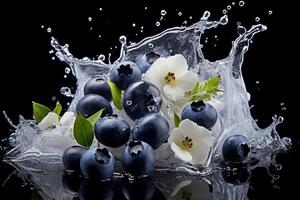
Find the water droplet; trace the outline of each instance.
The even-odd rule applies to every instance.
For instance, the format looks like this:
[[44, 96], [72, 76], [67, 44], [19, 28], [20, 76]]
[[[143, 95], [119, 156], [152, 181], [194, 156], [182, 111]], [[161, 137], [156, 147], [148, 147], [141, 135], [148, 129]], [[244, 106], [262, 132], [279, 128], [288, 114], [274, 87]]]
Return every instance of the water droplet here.
[[232, 2], [232, 6], [236, 5], [235, 4], [235, 2]]
[[245, 3], [244, 1], [239, 1], [239, 6], [242, 7], [246, 4]]
[[228, 11], [225, 9], [223, 9], [222, 13], [225, 14], [227, 14]]
[[246, 31], [245, 27], [239, 25], [237, 29], [238, 34], [241, 35], [245, 33]]
[[67, 75], [64, 75], [64, 78], [67, 78]]
[[254, 83], [258, 84], [261, 82], [257, 81]]
[[56, 96], [52, 96], [51, 99], [52, 101], [56, 101], [57, 99], [57, 97]]
[[90, 30], [93, 30], [93, 27], [90, 27]]
[[185, 22], [184, 20], [182, 24], [186, 25], [187, 23], [186, 19]]
[[98, 37], [99, 38], [103, 37], [99, 34]]
[[88, 17], [88, 21], [92, 22], [90, 21], [92, 21], [92, 17]]
[[53, 32], [52, 31], [52, 30], [49, 26], [47, 29], [48, 34], [49, 33]]
[[149, 43], [148, 46], [149, 48], [153, 48], [155, 46], [151, 43]]
[[272, 9], [271, 11], [270, 9], [268, 12], [269, 15], [272, 15], [273, 13]]
[[71, 69], [68, 67], [65, 68], [65, 73], [68, 74], [70, 73]]
[[141, 29], [144, 29], [143, 25], [142, 27], [141, 25]]
[[147, 106], [149, 112], [155, 112], [156, 108], [154, 105], [150, 105], [152, 106]]
[[67, 104], [69, 107], [70, 103], [70, 102], [68, 102]]
[[126, 44], [127, 40], [126, 36], [123, 35], [119, 37], [119, 42], [120, 40], [121, 44]]
[[284, 106], [284, 104], [286, 103], [282, 102], [281, 101], [280, 106]]
[[205, 11], [201, 19], [203, 20], [207, 20], [210, 16], [210, 12], [209, 11]]
[[231, 10], [231, 6], [229, 5], [225, 8], [227, 8], [227, 10]]
[[161, 15], [164, 16], [167, 14], [166, 10], [161, 10]]
[[100, 7], [99, 10], [100, 11], [102, 11], [104, 9]]
[[178, 12], [178, 16], [182, 16], [182, 12]]
[[41, 25], [41, 28], [44, 29], [44, 25]]
[[54, 52], [55, 51], [51, 50], [50, 49], [49, 54], [53, 54]]
[[260, 18], [259, 17], [255, 17], [255, 21], [258, 22], [260, 21]]
[[72, 93], [70, 88], [68, 87], [63, 87], [60, 89], [60, 93], [65, 96], [70, 97], [74, 97], [74, 95]]
[[146, 5], [144, 9], [147, 10], [148, 8]]
[[217, 34], [216, 36], [215, 34], [214, 38], [218, 38]]
[[158, 27], [160, 26], [160, 22], [157, 21], [156, 24], [157, 28]]
[[225, 15], [221, 17], [220, 20], [220, 24], [225, 25], [228, 23], [228, 17], [229, 16]]
[[104, 61], [105, 59], [105, 55], [101, 54], [98, 56], [98, 60]]
[[124, 127], [123, 126], [122, 131], [126, 131], [127, 129], [128, 128]]
[[128, 100], [124, 103], [127, 103], [125, 104], [129, 106], [132, 105], [132, 101]]
[[136, 27], [136, 24], [134, 23], [133, 22], [132, 27]]
[[282, 107], [281, 111], [282, 110], [284, 111], [288, 109], [286, 107]]
[[194, 17], [190, 16], [189, 15], [189, 19], [192, 19]]
[[285, 120], [284, 119], [281, 115], [278, 119], [278, 122], [281, 123]]
[[55, 60], [55, 57], [54, 56], [50, 59]]

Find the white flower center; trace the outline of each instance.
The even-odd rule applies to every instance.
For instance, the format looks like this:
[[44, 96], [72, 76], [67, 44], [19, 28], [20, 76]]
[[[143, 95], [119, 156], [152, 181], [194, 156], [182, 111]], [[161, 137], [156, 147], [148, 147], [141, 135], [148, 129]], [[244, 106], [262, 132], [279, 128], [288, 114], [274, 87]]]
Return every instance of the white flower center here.
[[167, 76], [165, 78], [165, 84], [170, 84], [171, 85], [175, 83], [175, 78], [176, 80], [175, 75], [175, 74], [171, 72], [168, 72]]
[[186, 136], [182, 141], [181, 143], [181, 147], [186, 150], [190, 150], [192, 148], [193, 144], [193, 142], [191, 138]]

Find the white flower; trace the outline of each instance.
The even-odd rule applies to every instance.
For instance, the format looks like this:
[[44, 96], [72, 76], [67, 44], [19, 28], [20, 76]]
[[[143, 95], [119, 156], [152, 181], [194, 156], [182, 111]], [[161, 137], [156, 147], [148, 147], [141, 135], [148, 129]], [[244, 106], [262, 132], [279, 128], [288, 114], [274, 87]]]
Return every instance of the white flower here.
[[60, 124], [63, 130], [63, 134], [70, 137], [72, 139], [74, 139], [73, 132], [73, 127], [75, 120], [76, 117], [74, 112], [65, 112], [59, 121], [59, 117], [56, 113], [52, 112], [49, 112], [47, 116], [43, 118], [41, 122], [38, 125], [38, 127], [42, 130], [46, 130], [51, 128], [55, 126]]
[[203, 127], [198, 125], [190, 120], [186, 119], [179, 123], [179, 128], [174, 128], [167, 142], [171, 145], [171, 148], [174, 152], [177, 157], [186, 162], [194, 164], [204, 164], [207, 160], [210, 149], [213, 144], [213, 138], [210, 131]]
[[152, 83], [158, 87], [161, 92], [171, 101], [175, 102], [184, 99], [185, 92], [190, 91], [194, 86], [198, 80], [197, 74], [188, 70], [187, 60], [180, 54], [176, 54], [178, 55], [171, 56], [167, 58], [160, 58], [156, 60], [145, 74], [144, 79]]

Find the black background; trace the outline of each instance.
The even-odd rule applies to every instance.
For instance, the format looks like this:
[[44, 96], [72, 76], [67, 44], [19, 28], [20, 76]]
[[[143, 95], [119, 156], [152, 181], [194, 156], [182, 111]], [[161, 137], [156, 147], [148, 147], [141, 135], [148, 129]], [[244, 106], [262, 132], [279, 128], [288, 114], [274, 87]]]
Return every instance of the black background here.
[[[120, 35], [127, 35], [129, 41], [136, 42], [143, 38], [157, 33], [169, 27], [178, 26], [185, 20], [190, 24], [197, 21], [205, 10], [211, 11], [211, 18], [217, 20], [222, 16], [222, 10], [233, 1], [208, 0], [160, 1], [141, 0], [137, 2], [131, 1], [101, 1], [92, 2], [82, 1], [77, 3], [64, 1], [50, 1], [30, 3], [13, 2], [1, 6], [1, 55], [0, 90], [1, 94], [0, 103], [0, 110], [5, 110], [16, 123], [19, 114], [29, 118], [32, 114], [31, 100], [50, 106], [55, 104], [50, 98], [55, 95], [66, 106], [67, 99], [59, 94], [60, 86], [75, 86], [74, 78], [63, 79], [65, 64], [50, 58], [54, 55], [49, 55], [50, 46], [49, 42], [50, 36], [54, 36], [64, 43], [68, 43], [73, 54], [80, 58], [86, 56], [94, 58], [101, 53], [106, 54], [112, 51], [112, 58], [116, 58], [119, 50], [114, 48], [119, 45], [118, 39]], [[278, 157], [283, 166], [278, 183], [280, 189], [274, 189], [264, 170], [256, 170], [251, 180], [251, 190], [248, 195], [252, 199], [262, 199], [267, 198], [280, 199], [285, 196], [296, 197], [297, 193], [296, 187], [299, 175], [299, 155], [297, 155], [299, 132], [296, 128], [296, 114], [297, 106], [293, 104], [292, 99], [299, 93], [298, 70], [298, 56], [293, 48], [297, 46], [296, 31], [296, 15], [294, 11], [295, 5], [287, 1], [281, 2], [252, 0], [247, 2], [243, 8], [237, 8], [238, 0], [229, 14], [229, 25], [211, 30], [203, 36], [209, 38], [209, 44], [204, 46], [204, 52], [207, 57], [212, 60], [223, 58], [228, 54], [232, 41], [237, 37], [236, 28], [236, 22], [239, 21], [247, 28], [256, 23], [254, 19], [257, 15], [261, 18], [260, 22], [268, 25], [268, 30], [256, 36], [245, 57], [243, 71], [247, 87], [251, 95], [251, 104], [256, 106], [252, 109], [254, 118], [258, 120], [260, 126], [265, 127], [270, 124], [272, 115], [276, 114], [284, 116], [285, 122], [277, 128], [282, 137], [288, 136], [292, 138], [294, 146], [290, 153]], [[25, 199], [30, 199], [30, 190], [26, 187], [22, 187], [22, 182], [15, 177], [4, 187], [0, 187], [0, 195], [6, 198], [15, 199], [20, 195]], [[1, 138], [9, 135], [9, 127], [1, 115], [0, 125], [1, 129]], [[2, 182], [12, 169], [2, 166], [0, 174], [0, 182]], [[161, 9], [166, 9], [167, 14], [159, 27], [155, 27], [155, 22], [159, 21]], [[217, 33], [219, 40], [216, 48], [214, 37]], [[53, 28], [51, 35], [45, 30], [49, 27]], [[286, 110], [282, 110], [281, 101], [285, 104]], [[144, 32], [140, 34], [140, 26], [144, 26]], [[184, 14], [180, 17], [176, 15], [179, 11]], [[273, 14], [268, 16], [268, 10], [272, 10]], [[88, 17], [92, 17], [92, 21], [88, 22]], [[136, 23], [136, 27], [132, 27], [132, 23]], [[191, 21], [188, 16], [194, 17]], [[99, 7], [104, 9], [100, 12]], [[147, 6], [147, 11], [143, 8]], [[101, 34], [101, 39], [97, 36]]]

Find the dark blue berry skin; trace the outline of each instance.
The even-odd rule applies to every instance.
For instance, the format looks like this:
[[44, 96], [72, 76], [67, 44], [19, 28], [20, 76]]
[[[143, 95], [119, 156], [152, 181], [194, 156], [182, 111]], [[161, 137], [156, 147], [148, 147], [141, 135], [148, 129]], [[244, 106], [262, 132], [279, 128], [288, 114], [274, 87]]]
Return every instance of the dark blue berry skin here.
[[78, 195], [80, 200], [110, 200], [114, 199], [114, 195], [113, 184], [111, 181], [99, 181], [87, 180], [83, 180], [80, 186]]
[[109, 85], [106, 82], [103, 78], [99, 77], [96, 77], [89, 80], [88, 80], [84, 87], [84, 95], [93, 94], [97, 94], [103, 97], [108, 101], [110, 101], [112, 100], [112, 96]]
[[142, 74], [140, 69], [135, 63], [128, 61], [123, 61], [113, 66], [110, 72], [110, 81], [111, 81], [117, 85], [121, 90], [125, 90], [131, 84], [140, 80]]
[[217, 120], [217, 112], [215, 108], [211, 105], [208, 103], [201, 101], [195, 101], [197, 102], [193, 102], [185, 107], [182, 112], [181, 115], [181, 120], [188, 119], [196, 123], [200, 126], [202, 126], [208, 129], [211, 129], [215, 124]]
[[103, 180], [107, 180], [112, 178], [114, 170], [114, 164], [115, 162], [113, 157], [106, 148], [93, 148], [88, 150], [87, 150], [85, 154], [82, 157], [80, 161], [80, 168], [82, 175], [86, 178], [90, 179]]
[[139, 119], [140, 118], [150, 113], [156, 113], [160, 111], [162, 103], [162, 98], [161, 98], [159, 89], [154, 85], [148, 82], [144, 81], [138, 81], [140, 82], [133, 83], [125, 92], [123, 98], [123, 103], [124, 109], [127, 115], [133, 120]]
[[145, 116], [137, 121], [134, 128], [133, 129], [132, 136], [133, 140], [138, 140], [143, 141], [149, 144], [153, 149], [157, 149], [159, 147], [165, 142], [169, 135], [169, 130], [170, 128], [168, 122], [164, 117], [157, 113], [153, 113], [155, 114], [149, 114]]
[[160, 55], [153, 52], [150, 52], [145, 54], [141, 56], [139, 56], [136, 60], [136, 62], [138, 66], [142, 72], [143, 73], [145, 73], [155, 61], [159, 58], [160, 58]]
[[113, 147], [118, 147], [125, 144], [128, 140], [130, 136], [131, 132], [130, 126], [125, 120], [120, 117], [119, 117], [112, 115], [113, 116], [108, 116], [100, 119], [95, 125], [95, 129], [94, 130], [96, 138], [100, 143], [106, 146]]
[[224, 141], [223, 145], [222, 150], [224, 160], [228, 162], [242, 162], [246, 160], [249, 152], [250, 152], [250, 148], [249, 147], [247, 138], [241, 135], [234, 135], [229, 137]]
[[81, 179], [78, 173], [72, 173], [64, 172], [64, 174], [62, 176], [62, 184], [65, 191], [66, 192], [70, 194], [76, 194], [78, 193], [81, 181]]
[[130, 141], [128, 145], [124, 150], [122, 157], [121, 163], [124, 170], [132, 175], [139, 177], [140, 176], [149, 174], [154, 168], [155, 160], [154, 153], [152, 147], [148, 144], [144, 142], [140, 141]]
[[230, 183], [236, 185], [240, 185], [244, 184], [248, 182], [251, 176], [251, 171], [248, 163], [246, 163], [242, 165], [241, 164], [237, 165], [227, 164], [222, 171], [222, 176], [225, 182]]
[[86, 152], [87, 148], [79, 146], [71, 146], [64, 151], [62, 159], [64, 165], [66, 170], [76, 171], [79, 172], [80, 170], [80, 160], [83, 154]]
[[82, 115], [86, 118], [91, 116], [97, 112], [102, 109], [104, 109], [104, 110], [101, 116], [105, 116], [109, 114], [112, 114], [113, 112], [112, 108], [109, 102], [103, 97], [99, 95], [95, 94], [88, 94], [79, 100], [76, 107], [76, 111]]

